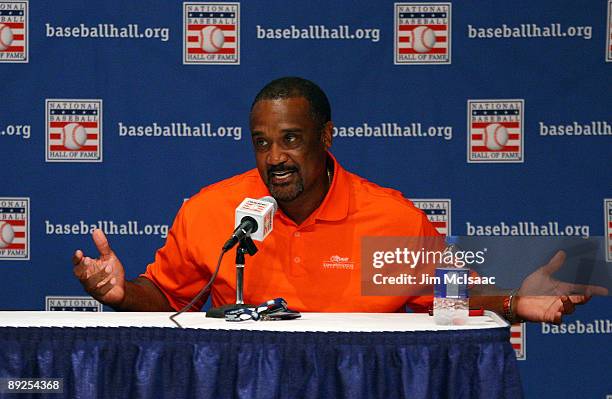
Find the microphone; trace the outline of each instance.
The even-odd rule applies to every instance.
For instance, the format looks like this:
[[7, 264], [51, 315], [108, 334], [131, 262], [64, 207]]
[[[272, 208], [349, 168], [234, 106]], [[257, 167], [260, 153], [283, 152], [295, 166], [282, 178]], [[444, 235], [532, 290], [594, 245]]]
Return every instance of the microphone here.
[[270, 196], [266, 196], [259, 199], [245, 198], [236, 209], [235, 214], [235, 229], [231, 236], [223, 246], [223, 252], [227, 251], [236, 245], [239, 241], [248, 236], [257, 241], [263, 241], [268, 234], [273, 230], [273, 218], [278, 206], [276, 200]]

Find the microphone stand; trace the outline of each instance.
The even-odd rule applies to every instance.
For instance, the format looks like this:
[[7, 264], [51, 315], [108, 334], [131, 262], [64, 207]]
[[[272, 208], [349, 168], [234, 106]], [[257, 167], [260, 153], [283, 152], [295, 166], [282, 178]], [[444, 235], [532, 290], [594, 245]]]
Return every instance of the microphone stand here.
[[236, 304], [229, 304], [209, 309], [206, 313], [206, 317], [219, 318], [225, 318], [225, 311], [230, 310], [246, 308], [253, 308], [257, 305], [248, 304], [244, 304], [243, 295], [244, 284], [243, 283], [244, 279], [245, 255], [247, 254], [251, 256], [255, 255], [258, 250], [255, 244], [248, 234], [242, 239], [240, 241], [236, 251], [235, 263], [236, 263]]

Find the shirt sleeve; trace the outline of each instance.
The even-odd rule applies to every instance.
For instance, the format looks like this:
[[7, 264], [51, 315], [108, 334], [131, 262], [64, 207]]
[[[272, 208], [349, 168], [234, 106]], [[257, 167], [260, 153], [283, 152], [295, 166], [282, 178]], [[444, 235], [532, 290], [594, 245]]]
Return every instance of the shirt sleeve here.
[[[164, 246], [156, 251], [154, 262], [148, 265], [146, 271], [141, 275], [154, 283], [166, 297], [172, 307], [178, 311], [192, 300], [210, 279], [210, 273], [208, 268], [195, 262], [189, 250], [188, 201], [180, 209], [169, 232]], [[207, 299], [208, 293], [196, 303], [190, 310], [195, 311], [201, 309]]]

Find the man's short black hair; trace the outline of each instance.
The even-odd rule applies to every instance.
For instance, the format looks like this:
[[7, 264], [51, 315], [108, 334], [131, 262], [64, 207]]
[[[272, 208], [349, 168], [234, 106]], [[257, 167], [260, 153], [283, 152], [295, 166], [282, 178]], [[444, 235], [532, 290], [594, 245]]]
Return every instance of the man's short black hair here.
[[331, 120], [331, 109], [329, 101], [326, 95], [321, 88], [311, 81], [298, 77], [283, 77], [272, 81], [265, 86], [256, 96], [251, 106], [251, 111], [257, 102], [264, 100], [269, 100], [304, 97], [309, 103], [311, 116], [316, 123], [322, 127], [326, 123]]

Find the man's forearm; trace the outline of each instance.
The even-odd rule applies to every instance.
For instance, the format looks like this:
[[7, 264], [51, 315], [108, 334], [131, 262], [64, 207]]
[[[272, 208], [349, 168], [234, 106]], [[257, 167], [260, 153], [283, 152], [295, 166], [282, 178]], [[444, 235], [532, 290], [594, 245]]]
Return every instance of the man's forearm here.
[[125, 297], [121, 304], [117, 306], [113, 306], [114, 309], [120, 311], [141, 311], [174, 312], [167, 299], [158, 287], [145, 277], [139, 277], [131, 281], [126, 281], [125, 290]]

